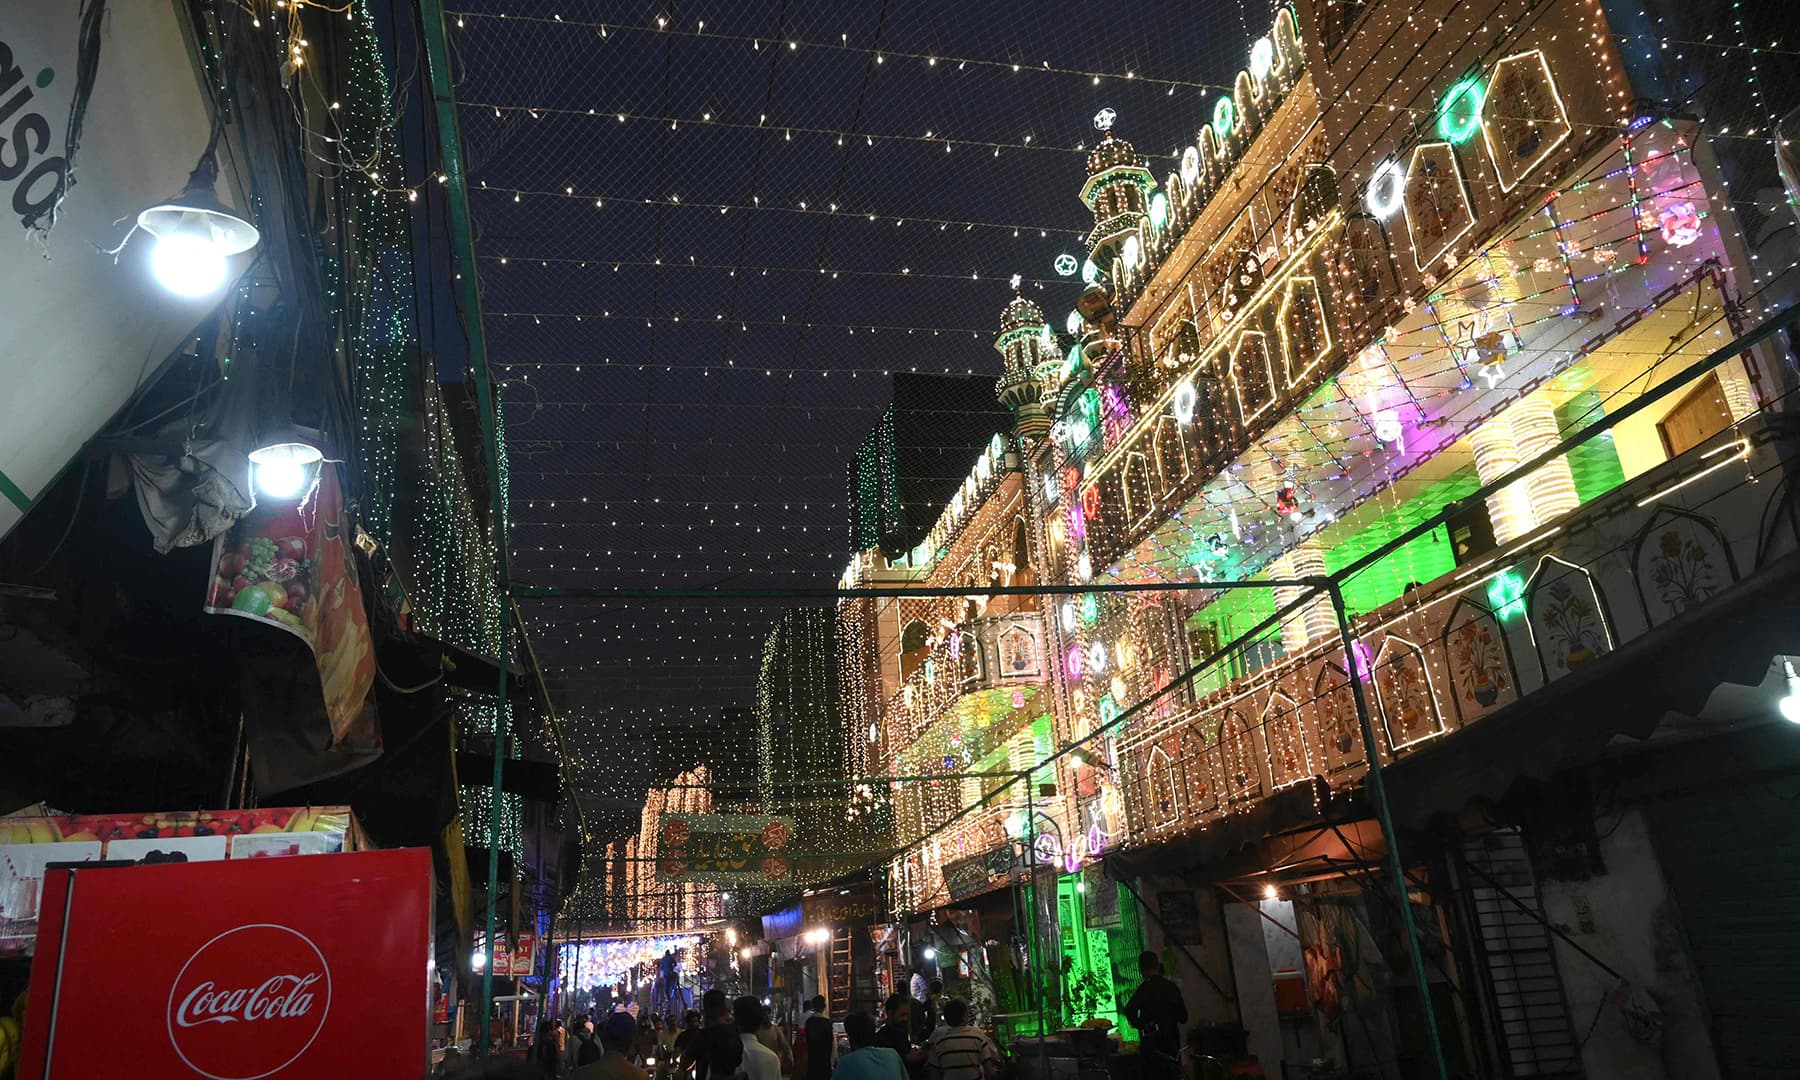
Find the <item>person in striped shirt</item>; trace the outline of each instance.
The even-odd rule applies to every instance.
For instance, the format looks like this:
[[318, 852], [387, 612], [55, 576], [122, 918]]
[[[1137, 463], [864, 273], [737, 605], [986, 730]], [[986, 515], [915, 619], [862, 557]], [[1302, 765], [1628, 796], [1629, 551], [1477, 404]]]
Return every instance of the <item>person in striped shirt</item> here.
[[925, 1063], [928, 1080], [991, 1080], [999, 1073], [1001, 1065], [998, 1048], [987, 1034], [970, 1023], [968, 1005], [960, 1000], [952, 999], [944, 1003], [942, 1014], [947, 1028], [933, 1040]]

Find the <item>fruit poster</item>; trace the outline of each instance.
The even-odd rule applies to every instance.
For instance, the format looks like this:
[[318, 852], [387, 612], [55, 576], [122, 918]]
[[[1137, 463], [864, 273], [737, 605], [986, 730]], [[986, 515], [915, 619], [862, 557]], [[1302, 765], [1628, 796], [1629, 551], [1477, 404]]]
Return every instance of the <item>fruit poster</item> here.
[[215, 542], [212, 576], [205, 611], [247, 618], [283, 629], [303, 640], [315, 654], [334, 746], [356, 729], [375, 676], [373, 645], [354, 561], [349, 549], [353, 527], [344, 511], [334, 469], [326, 467], [314, 491], [297, 504], [264, 501]]
[[49, 864], [107, 861], [147, 864], [214, 861], [343, 852], [350, 838], [350, 813], [345, 807], [311, 807], [168, 813], [0, 817], [0, 956], [30, 954], [35, 939], [45, 871]]

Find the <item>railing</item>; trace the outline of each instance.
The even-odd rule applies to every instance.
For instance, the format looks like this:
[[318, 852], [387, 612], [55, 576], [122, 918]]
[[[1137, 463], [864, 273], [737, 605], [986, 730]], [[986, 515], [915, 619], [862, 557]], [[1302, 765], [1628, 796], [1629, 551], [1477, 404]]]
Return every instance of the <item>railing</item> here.
[[[1511, 545], [1419, 587], [1353, 622], [1355, 677], [1363, 683], [1382, 760], [1394, 761], [1534, 694], [1707, 602], [1800, 544], [1791, 520], [1781, 519], [1786, 535], [1774, 535], [1768, 513], [1783, 485], [1758, 482], [1782, 473], [1769, 412], [1744, 420], [1683, 455], [1566, 514]], [[1315, 777], [1339, 788], [1359, 782], [1367, 767], [1342, 642], [1335, 634], [1160, 717], [1141, 710], [1119, 732], [1122, 771], [1133, 844], [1197, 829]]]

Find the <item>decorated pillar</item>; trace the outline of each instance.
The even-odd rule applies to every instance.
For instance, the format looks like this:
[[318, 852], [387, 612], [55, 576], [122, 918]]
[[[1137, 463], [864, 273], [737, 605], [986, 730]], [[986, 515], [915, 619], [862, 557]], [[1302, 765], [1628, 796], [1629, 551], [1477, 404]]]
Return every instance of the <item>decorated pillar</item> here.
[[[1544, 524], [1579, 506], [1580, 501], [1567, 455], [1561, 455], [1532, 472], [1526, 479], [1532, 526]], [[1554, 448], [1560, 440], [1560, 430], [1551, 404], [1542, 395], [1530, 395], [1512, 406], [1502, 415], [1510, 426], [1519, 460], [1529, 461]]]
[[[1321, 596], [1309, 602], [1297, 612], [1282, 620], [1281, 631], [1284, 655], [1294, 655], [1312, 644], [1327, 640], [1336, 633], [1335, 615], [1327, 598]], [[1327, 572], [1323, 551], [1316, 542], [1310, 540], [1280, 556], [1271, 564], [1270, 577], [1284, 579], [1324, 576]], [[1284, 608], [1306, 592], [1303, 587], [1278, 587], [1274, 591], [1277, 610]]]
[[[1512, 427], [1504, 413], [1487, 420], [1469, 434], [1479, 480], [1485, 485], [1511, 472], [1522, 461]], [[1515, 483], [1489, 496], [1487, 506], [1496, 542], [1504, 544], [1529, 532], [1534, 522], [1525, 485]]]

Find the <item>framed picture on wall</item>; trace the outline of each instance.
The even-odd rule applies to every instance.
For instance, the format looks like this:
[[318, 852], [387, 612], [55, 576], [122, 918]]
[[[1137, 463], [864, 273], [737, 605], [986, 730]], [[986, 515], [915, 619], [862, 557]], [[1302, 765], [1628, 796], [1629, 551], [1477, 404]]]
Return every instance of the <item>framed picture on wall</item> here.
[[1203, 942], [1196, 893], [1192, 890], [1164, 890], [1157, 893], [1158, 914], [1165, 936], [1171, 945], [1198, 945]]

